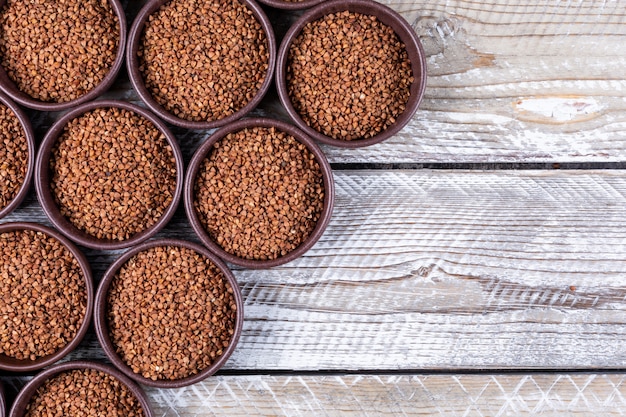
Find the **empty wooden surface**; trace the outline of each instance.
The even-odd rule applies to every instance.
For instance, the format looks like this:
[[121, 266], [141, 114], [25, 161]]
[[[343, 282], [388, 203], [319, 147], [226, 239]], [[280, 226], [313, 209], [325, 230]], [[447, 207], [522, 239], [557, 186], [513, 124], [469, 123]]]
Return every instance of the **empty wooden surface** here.
[[[607, 168], [626, 159], [626, 1], [384, 1], [411, 22], [427, 52], [429, 76], [425, 99], [409, 126], [385, 143], [359, 150], [323, 149], [334, 164], [337, 199], [333, 219], [319, 242], [305, 256], [284, 266], [262, 271], [234, 268], [245, 299], [245, 325], [238, 347], [219, 375], [178, 391], [146, 388], [157, 416], [259, 415], [440, 415], [451, 416], [566, 415], [625, 415], [626, 337], [626, 171]], [[576, 163], [596, 170], [509, 170], [508, 162]], [[1, 222], [23, 219], [49, 224], [32, 193], [19, 210]], [[211, 132], [174, 128], [188, 162], [195, 149]], [[160, 235], [196, 240], [180, 206], [175, 218]], [[92, 332], [70, 358], [106, 360]], [[85, 250], [98, 279], [119, 253]], [[124, 72], [106, 97], [138, 102]], [[254, 114], [286, 119], [272, 90]], [[30, 112], [39, 140], [58, 115]], [[395, 169], [398, 163], [419, 164], [433, 162], [458, 168], [450, 170]], [[295, 15], [268, 10], [280, 36]], [[10, 397], [29, 377], [5, 375]], [[124, 3], [130, 23], [144, 1]], [[469, 170], [467, 163], [495, 164], [490, 171]]]

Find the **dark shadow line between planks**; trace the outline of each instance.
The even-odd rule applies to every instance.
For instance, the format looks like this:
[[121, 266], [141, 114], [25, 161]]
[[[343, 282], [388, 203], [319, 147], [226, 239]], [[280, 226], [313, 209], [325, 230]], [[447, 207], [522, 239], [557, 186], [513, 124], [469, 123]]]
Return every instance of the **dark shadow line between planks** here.
[[468, 170], [485, 171], [508, 170], [619, 170], [626, 169], [626, 161], [622, 162], [570, 162], [560, 163], [556, 162], [518, 163], [500, 163], [496, 162], [492, 163], [487, 162], [483, 163], [440, 163], [436, 162], [416, 163], [409, 162], [393, 163], [370, 163], [366, 162], [348, 163], [330, 163], [332, 169], [337, 171], [360, 170]]
[[422, 369], [416, 368], [416, 369], [388, 370], [303, 370], [299, 371], [293, 370], [282, 370], [278, 369], [266, 370], [259, 369], [251, 370], [220, 370], [214, 375], [219, 376], [277, 376], [325, 377], [332, 376], [450, 376], [461, 375], [484, 376], [509, 375], [554, 375], [558, 374], [571, 375], [626, 374], [626, 369], [618, 368], [530, 368], [508, 369], [487, 368], [469, 369]]

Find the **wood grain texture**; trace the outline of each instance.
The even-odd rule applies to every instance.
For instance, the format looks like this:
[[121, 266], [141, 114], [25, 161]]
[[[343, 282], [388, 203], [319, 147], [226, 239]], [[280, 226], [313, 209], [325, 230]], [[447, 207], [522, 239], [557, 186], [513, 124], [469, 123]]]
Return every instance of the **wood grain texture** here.
[[[307, 369], [349, 369], [560, 368], [622, 367], [626, 366], [624, 301], [626, 285], [624, 273], [626, 180], [623, 172], [389, 172], [341, 172], [336, 175], [338, 200], [334, 218], [322, 240], [305, 257], [289, 265], [266, 272], [237, 271], [246, 299], [246, 321], [244, 337], [229, 364], [232, 368]], [[257, 353], [258, 349], [268, 349], [269, 359]]]
[[[624, 272], [626, 252], [626, 171], [344, 171], [335, 173], [337, 200], [332, 222], [319, 242], [303, 257], [284, 266], [263, 271], [240, 269], [234, 271], [244, 294], [245, 322], [240, 343], [224, 369], [260, 372], [267, 370], [341, 370], [498, 369], [567, 369], [626, 368], [626, 276]], [[160, 235], [196, 240], [180, 209], [175, 219]], [[120, 252], [87, 251], [97, 279]], [[47, 222], [33, 199], [6, 220], [25, 219]], [[103, 357], [93, 334], [73, 357]]]
[[624, 374], [558, 375], [493, 375], [425, 376], [421, 375], [401, 376], [330, 376], [326, 377], [306, 376], [237, 376], [219, 377], [173, 393], [164, 393], [157, 390], [147, 390], [155, 406], [156, 414], [164, 417], [183, 416], [347, 416], [481, 416], [621, 416], [626, 414], [626, 388]]

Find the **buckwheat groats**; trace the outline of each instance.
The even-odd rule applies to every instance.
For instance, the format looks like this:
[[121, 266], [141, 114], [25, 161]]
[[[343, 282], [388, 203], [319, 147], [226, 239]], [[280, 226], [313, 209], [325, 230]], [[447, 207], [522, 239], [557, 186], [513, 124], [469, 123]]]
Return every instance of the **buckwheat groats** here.
[[145, 415], [138, 399], [126, 386], [113, 376], [95, 369], [75, 369], [65, 371], [51, 377], [40, 386], [25, 407], [25, 417], [57, 417], [80, 416], [141, 417]]
[[294, 40], [288, 52], [286, 73], [288, 94], [296, 111], [307, 125], [326, 136], [346, 141], [370, 138], [378, 134], [394, 123], [400, 114], [405, 110], [414, 76], [405, 46], [400, 40], [392, 28], [384, 24], [374, 16], [348, 11], [342, 11], [327, 15], [305, 25], [300, 33]]
[[324, 187], [321, 169], [313, 153], [303, 144], [287, 133], [273, 127], [259, 127], [246, 128], [229, 134], [214, 144], [212, 149], [199, 167], [194, 184], [194, 208], [201, 224], [214, 242], [227, 252], [240, 258], [255, 260], [270, 260], [284, 256], [299, 246], [313, 232], [324, 206]]
[[110, 340], [120, 358], [133, 372], [151, 380], [179, 380], [199, 373], [210, 366], [221, 357], [232, 342], [236, 327], [237, 309], [233, 288], [219, 268], [207, 257], [193, 249], [175, 245], [145, 248], [128, 259], [115, 274], [106, 293], [106, 321]]
[[177, 167], [173, 151], [162, 132], [147, 118], [130, 110], [114, 107], [103, 107], [88, 111], [70, 120], [52, 148], [49, 164], [51, 193], [62, 215], [77, 228], [98, 239], [106, 239], [112, 241], [124, 241], [154, 225], [161, 217], [173, 201], [177, 182]]
[[66, 0], [62, 1], [44, 0], [8, 0], [0, 13], [0, 64], [19, 90], [40, 101], [62, 103], [77, 99], [95, 88], [105, 77], [115, 62], [120, 35], [119, 22], [108, 0]]
[[72, 341], [77, 334], [87, 314], [88, 296], [84, 277], [79, 263], [72, 253], [59, 240], [42, 232], [31, 230], [20, 230], [0, 232], [0, 353], [13, 358], [34, 360], [55, 353]]
[[138, 50], [139, 68], [145, 84], [153, 99], [167, 111], [179, 118], [189, 121], [213, 121], [222, 119], [235, 113], [248, 104], [257, 93], [268, 75], [269, 67], [268, 40], [260, 22], [246, 5], [238, 0], [169, 0], [148, 17]]
[[29, 158], [28, 144], [24, 130], [18, 118], [10, 108], [0, 103], [0, 206], [0, 210], [6, 207], [17, 195], [25, 180], [27, 172]]

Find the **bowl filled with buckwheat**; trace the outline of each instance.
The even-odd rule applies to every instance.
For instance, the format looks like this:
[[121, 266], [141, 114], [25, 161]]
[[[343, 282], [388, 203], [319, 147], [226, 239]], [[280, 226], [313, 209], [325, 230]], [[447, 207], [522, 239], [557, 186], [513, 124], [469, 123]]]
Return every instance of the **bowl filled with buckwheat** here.
[[94, 99], [103, 94], [113, 83], [123, 64], [127, 30], [125, 12], [119, 0], [70, 0], [61, 2], [42, 0], [21, 1], [11, 0], [0, 0], [0, 88], [16, 102], [31, 109], [46, 111], [61, 111]]
[[338, 147], [353, 148], [368, 146], [386, 140], [401, 130], [413, 117], [422, 99], [426, 83], [426, 69], [425, 54], [415, 32], [402, 16], [388, 7], [371, 0], [331, 0], [320, 4], [307, 11], [291, 26], [279, 47], [276, 72], [276, 84], [280, 100], [295, 124], [311, 137], [323, 143]]

